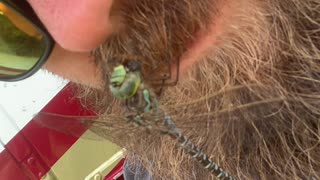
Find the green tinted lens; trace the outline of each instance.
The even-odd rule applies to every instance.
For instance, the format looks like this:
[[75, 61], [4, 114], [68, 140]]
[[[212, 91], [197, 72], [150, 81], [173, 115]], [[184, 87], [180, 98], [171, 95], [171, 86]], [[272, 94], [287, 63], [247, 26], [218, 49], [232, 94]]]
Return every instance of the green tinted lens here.
[[21, 75], [31, 70], [34, 65], [38, 62], [44, 53], [46, 49], [46, 41], [42, 33], [32, 24], [26, 19], [13, 10], [11, 8], [0, 2], [0, 78], [8, 78]]

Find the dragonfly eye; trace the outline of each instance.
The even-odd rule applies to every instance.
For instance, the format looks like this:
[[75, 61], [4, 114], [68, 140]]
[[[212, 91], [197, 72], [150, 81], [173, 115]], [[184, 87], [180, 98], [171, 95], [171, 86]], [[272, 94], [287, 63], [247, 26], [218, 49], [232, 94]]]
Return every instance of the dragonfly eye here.
[[110, 85], [116, 86], [120, 86], [124, 81], [126, 76], [126, 72], [125, 68], [121, 65], [120, 65], [116, 67], [115, 67], [112, 73], [110, 83], [112, 84]]
[[133, 72], [136, 71], [140, 71], [141, 70], [141, 66], [140, 63], [139, 63], [136, 61], [129, 61], [126, 66], [129, 70], [129, 71]]

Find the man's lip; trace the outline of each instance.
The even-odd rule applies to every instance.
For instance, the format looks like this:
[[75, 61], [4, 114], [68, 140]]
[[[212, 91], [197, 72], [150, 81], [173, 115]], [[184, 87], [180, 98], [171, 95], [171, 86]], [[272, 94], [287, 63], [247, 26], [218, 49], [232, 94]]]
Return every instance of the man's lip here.
[[[205, 56], [209, 53], [211, 53], [214, 48], [213, 48], [217, 41], [217, 37], [219, 34], [214, 31], [209, 31], [211, 32], [202, 33], [204, 32], [200, 32], [194, 37], [196, 37], [194, 42], [189, 46], [186, 52], [184, 52], [179, 61], [179, 77], [183, 77], [183, 75], [188, 69], [192, 68], [193, 65], [201, 60]], [[176, 77], [177, 70], [177, 66], [178, 65], [174, 64], [171, 69], [171, 72], [173, 72], [173, 78]]]
[[[207, 29], [204, 30], [206, 31], [200, 31], [195, 34], [194, 39], [195, 39], [188, 47], [186, 52], [181, 56], [180, 61], [179, 75], [180, 77], [190, 68], [196, 63], [209, 54], [213, 54], [213, 51], [217, 48], [214, 48], [218, 46], [218, 39], [222, 37], [224, 35], [228, 22], [228, 20], [233, 17], [232, 8], [227, 5], [221, 4], [220, 12], [218, 16], [211, 17], [211, 24], [209, 24]], [[176, 66], [172, 66], [172, 71], [175, 72]]]

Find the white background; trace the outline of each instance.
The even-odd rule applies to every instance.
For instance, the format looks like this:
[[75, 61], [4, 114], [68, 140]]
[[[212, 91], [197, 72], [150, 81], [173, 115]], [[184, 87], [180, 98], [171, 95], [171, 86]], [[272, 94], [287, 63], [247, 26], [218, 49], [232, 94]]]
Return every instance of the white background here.
[[[60, 78], [50, 73], [43, 70], [40, 70], [39, 72], [29, 78], [22, 81], [14, 82], [0, 82], [0, 140], [5, 144], [17, 134], [32, 118], [36, 114], [67, 84], [67, 81]], [[0, 152], [4, 149], [0, 143]]]

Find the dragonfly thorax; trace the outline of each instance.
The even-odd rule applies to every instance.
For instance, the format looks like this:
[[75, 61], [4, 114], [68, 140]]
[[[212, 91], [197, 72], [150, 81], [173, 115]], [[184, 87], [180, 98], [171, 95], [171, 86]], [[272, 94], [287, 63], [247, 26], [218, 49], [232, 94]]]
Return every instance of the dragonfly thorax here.
[[141, 83], [141, 84], [135, 95], [127, 99], [126, 100], [126, 107], [128, 111], [132, 112], [136, 112], [137, 114], [141, 114], [150, 112], [150, 111], [158, 108], [158, 105], [155, 99], [153, 94], [147, 89], [145, 87], [143, 83]]

